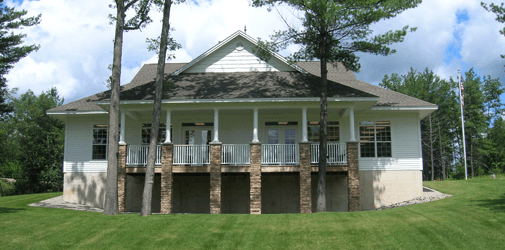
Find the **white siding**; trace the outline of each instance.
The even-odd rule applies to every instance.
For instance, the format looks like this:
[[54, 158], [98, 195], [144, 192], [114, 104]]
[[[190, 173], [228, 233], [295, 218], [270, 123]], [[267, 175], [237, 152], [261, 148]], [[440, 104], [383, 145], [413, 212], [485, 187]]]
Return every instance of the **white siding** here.
[[107, 160], [91, 160], [92, 156], [92, 133], [94, 124], [108, 124], [108, 116], [104, 115], [93, 116], [89, 115], [83, 115], [78, 117], [68, 117], [66, 124], [66, 128], [64, 160], [64, 172], [106, 172], [107, 168]]
[[[183, 72], [188, 73], [221, 72], [240, 72], [263, 71], [294, 71], [294, 69], [283, 62], [273, 57], [272, 56], [268, 63], [260, 60], [253, 52], [254, 44], [241, 37], [237, 37], [216, 51], [206, 57]], [[237, 49], [237, 44], [241, 42], [244, 46], [242, 50]]]
[[[414, 112], [409, 113], [405, 112], [386, 111], [374, 112], [369, 111], [365, 114], [357, 114], [355, 124], [356, 138], [359, 138], [359, 121], [391, 121], [392, 145], [392, 158], [360, 158], [360, 170], [422, 170], [422, 161], [420, 147], [419, 124], [418, 114]], [[91, 160], [92, 154], [92, 133], [94, 124], [108, 124], [108, 116], [91, 116], [83, 115], [68, 118], [66, 126], [64, 166], [64, 172], [106, 172], [107, 161]], [[220, 110], [219, 121], [219, 140], [225, 144], [247, 144], [252, 141], [253, 121], [253, 110], [246, 110], [242, 113], [228, 113], [224, 110]], [[259, 111], [259, 138], [261, 143], [266, 143], [266, 129], [265, 122], [286, 121], [298, 121], [297, 132], [297, 141], [301, 141], [302, 125], [301, 109], [289, 109], [287, 114], [281, 111], [267, 115]], [[198, 115], [190, 112], [172, 116], [173, 132], [173, 144], [183, 144], [182, 123], [203, 122], [214, 122], [212, 113]], [[125, 140], [128, 145], [137, 145], [141, 143], [141, 129], [142, 123], [151, 123], [151, 118], [145, 117], [137, 121], [126, 116], [126, 123]], [[330, 112], [328, 121], [340, 121], [340, 142], [347, 142], [349, 138], [349, 116], [341, 117]], [[308, 115], [308, 121], [319, 121], [319, 112], [315, 109], [311, 109]], [[162, 121], [166, 119], [162, 116]]]
[[360, 170], [422, 170], [422, 157], [420, 153], [419, 118], [418, 114], [413, 112], [409, 113], [405, 112], [391, 111], [393, 112], [385, 112], [367, 113], [367, 115], [357, 115], [355, 124], [356, 126], [356, 137], [359, 141], [359, 121], [391, 121], [392, 150], [392, 158], [360, 158], [359, 160]]

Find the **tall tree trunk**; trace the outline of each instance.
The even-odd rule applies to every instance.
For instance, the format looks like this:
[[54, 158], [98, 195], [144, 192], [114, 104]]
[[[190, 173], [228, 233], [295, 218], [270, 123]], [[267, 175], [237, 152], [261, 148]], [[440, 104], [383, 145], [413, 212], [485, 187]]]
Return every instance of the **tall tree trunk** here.
[[111, 83], [111, 101], [109, 115], [109, 130], [108, 139], [107, 168], [106, 191], [104, 210], [104, 215], [114, 215], [118, 214], [118, 197], [117, 174], [118, 155], [119, 113], [120, 85], [121, 65], [124, 23], [125, 13], [123, 0], [116, 0], [117, 15], [115, 35], [113, 61]]
[[320, 117], [320, 146], [319, 165], [318, 176], [317, 199], [317, 212], [326, 212], [326, 176], [327, 154], [327, 61], [325, 57], [323, 57], [320, 62], [321, 72], [321, 94]]
[[442, 180], [446, 180], [445, 160], [445, 158], [443, 153], [442, 136], [441, 131], [440, 118], [437, 118], [439, 130], [439, 142], [440, 156], [442, 168]]
[[[164, 71], [167, 49], [167, 44], [168, 34], [170, 27], [169, 21], [170, 17], [170, 12], [172, 1], [170, 0], [165, 0], [164, 5], [163, 18], [161, 34], [160, 47], [155, 90], [155, 97], [151, 128], [151, 134], [148, 154], [148, 158], [145, 179], [145, 183], [142, 202], [141, 215], [146, 216], [151, 214], [152, 191], [154, 176], [154, 168], [156, 155], [157, 139], [159, 128], [161, 109], [161, 102], [163, 89], [164, 75]], [[170, 127], [170, 124], [165, 125]]]
[[433, 134], [432, 121], [432, 117], [430, 113], [429, 118], [429, 124], [430, 132], [429, 130], [430, 138], [430, 149], [431, 167], [431, 181], [434, 181], [434, 173], [435, 175], [434, 166], [433, 148]]

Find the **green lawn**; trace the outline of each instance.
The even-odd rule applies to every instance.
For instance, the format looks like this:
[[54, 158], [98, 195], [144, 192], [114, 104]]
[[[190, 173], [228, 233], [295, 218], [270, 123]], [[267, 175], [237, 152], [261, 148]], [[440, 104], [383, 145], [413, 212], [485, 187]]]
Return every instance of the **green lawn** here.
[[401, 208], [378, 211], [307, 214], [247, 215], [155, 215], [143, 218], [136, 214], [124, 214], [116, 216], [105, 216], [99, 213], [47, 208], [31, 208], [28, 204], [60, 195], [61, 193], [40, 194], [4, 197], [0, 198], [0, 249], [62, 249], [77, 248], [100, 249], [138, 249], [142, 248], [205, 249], [221, 248], [230, 249], [377, 249], [409, 249], [413, 248], [426, 249], [503, 249], [505, 245], [505, 177], [501, 176], [497, 179], [486, 178], [464, 181], [426, 182], [425, 185], [455, 196], [443, 200]]

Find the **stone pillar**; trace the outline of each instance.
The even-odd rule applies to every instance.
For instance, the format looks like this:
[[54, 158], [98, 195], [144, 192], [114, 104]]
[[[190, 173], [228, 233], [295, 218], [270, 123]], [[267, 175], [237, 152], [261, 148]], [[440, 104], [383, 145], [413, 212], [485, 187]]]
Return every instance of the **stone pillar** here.
[[261, 143], [251, 143], [250, 146], [250, 214], [261, 214]]
[[222, 147], [222, 143], [216, 143], [212, 142], [210, 148], [210, 206], [210, 214], [221, 214], [221, 163]]
[[126, 172], [126, 155], [127, 147], [126, 143], [120, 143], [119, 146], [118, 169], [117, 167], [118, 175], [118, 209], [120, 213], [123, 213], [127, 211], [126, 206], [126, 200], [127, 188], [126, 177], [127, 179]]
[[161, 165], [162, 163], [161, 176], [161, 207], [160, 212], [163, 214], [170, 214], [173, 212], [172, 208], [173, 208], [172, 204], [173, 186], [173, 175], [172, 171], [173, 161], [173, 143], [162, 143], [162, 160]]
[[311, 208], [312, 203], [311, 198], [311, 167], [310, 162], [311, 156], [310, 147], [311, 143], [307, 142], [299, 142], [300, 154], [300, 213], [311, 213], [312, 207]]
[[359, 142], [347, 142], [347, 150], [348, 172], [348, 211], [352, 212], [355, 211], [360, 211], [360, 194], [359, 171], [359, 150], [358, 152]]

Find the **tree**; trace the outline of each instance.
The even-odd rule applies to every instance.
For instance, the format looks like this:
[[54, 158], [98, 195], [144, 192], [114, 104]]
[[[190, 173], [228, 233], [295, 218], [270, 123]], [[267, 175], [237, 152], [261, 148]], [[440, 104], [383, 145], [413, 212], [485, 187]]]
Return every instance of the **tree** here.
[[[491, 12], [492, 12], [497, 15], [497, 18], [495, 20], [501, 23], [505, 23], [505, 4], [503, 3], [500, 4], [502, 5], [497, 5], [493, 3], [492, 3], [489, 5], [483, 2], [481, 2], [481, 5], [486, 11]], [[505, 27], [499, 31], [501, 35], [505, 36]], [[503, 58], [505, 58], [505, 54], [500, 56]]]
[[16, 184], [16, 193], [35, 193], [45, 191], [49, 189], [53, 191], [61, 191], [63, 180], [62, 170], [64, 139], [64, 123], [47, 115], [46, 110], [62, 105], [63, 99], [60, 98], [56, 88], [53, 88], [36, 96], [33, 92], [29, 90], [18, 98], [12, 97], [11, 102], [13, 109], [11, 113], [1, 125], [0, 130], [5, 133], [2, 137], [8, 138], [9, 143], [2, 144], [9, 148], [1, 148], [10, 154], [2, 163], [2, 170], [6, 170], [3, 167], [13, 165], [20, 166], [16, 177], [21, 178]]
[[12, 110], [5, 102], [7, 93], [6, 86], [7, 81], [5, 76], [21, 58], [26, 57], [31, 52], [39, 49], [39, 45], [30, 45], [18, 46], [24, 42], [25, 34], [14, 34], [13, 30], [21, 29], [25, 27], [29, 27], [40, 23], [41, 15], [26, 18], [27, 11], [25, 10], [18, 11], [5, 5], [3, 0], [0, 0], [0, 116], [3, 114]]
[[405, 10], [416, 7], [421, 1], [417, 0], [400, 1], [392, 0], [370, 0], [366, 1], [344, 0], [337, 1], [317, 0], [254, 0], [252, 5], [257, 7], [267, 5], [273, 7], [284, 4], [301, 14], [297, 17], [301, 24], [300, 28], [291, 26], [288, 21], [284, 18], [287, 29], [275, 32], [271, 37], [271, 41], [266, 42], [260, 41], [258, 54], [263, 60], [268, 60], [268, 51], [278, 51], [285, 48], [292, 43], [300, 46], [300, 50], [290, 57], [290, 61], [309, 60], [316, 58], [320, 60], [321, 78], [320, 87], [321, 93], [320, 124], [320, 148], [317, 197], [317, 212], [326, 212], [326, 164], [327, 130], [327, 63], [334, 63], [341, 62], [347, 69], [358, 71], [360, 67], [359, 58], [355, 53], [362, 52], [386, 56], [396, 51], [388, 46], [394, 43], [402, 42], [408, 31], [408, 26], [404, 26], [401, 30], [391, 31], [371, 37], [372, 31], [369, 25], [394, 17]]
[[[431, 114], [421, 121], [423, 162], [424, 166], [431, 166], [431, 168], [424, 167], [424, 179], [428, 179], [435, 180], [437, 172], [442, 172], [440, 177], [445, 179], [445, 163], [449, 162], [446, 155], [450, 155], [453, 149], [450, 143], [456, 135], [454, 128], [458, 126], [459, 117], [457, 112], [459, 107], [457, 101], [456, 94], [453, 89], [454, 85], [443, 79], [427, 68], [422, 72], [418, 72], [412, 68], [407, 74], [401, 76], [395, 73], [390, 76], [385, 75], [379, 86], [433, 103], [438, 105], [438, 110]], [[435, 148], [439, 148], [439, 157], [435, 155]], [[441, 166], [439, 171], [437, 171], [437, 166]]]
[[[106, 195], [104, 209], [104, 215], [116, 215], [118, 212], [118, 195], [117, 176], [119, 129], [119, 111], [120, 89], [121, 61], [122, 56], [123, 34], [124, 31], [136, 30], [145, 27], [151, 20], [148, 15], [151, 4], [151, 0], [115, 0], [116, 8], [117, 12], [116, 17], [109, 15], [111, 22], [116, 24], [112, 70], [112, 74], [110, 79], [111, 87], [111, 101], [109, 113], [108, 151], [107, 156], [108, 161], [107, 166]], [[126, 22], [126, 12], [130, 9], [134, 9], [136, 14]]]
[[[161, 8], [163, 8], [163, 15], [161, 35], [160, 35], [159, 40], [148, 39], [150, 49], [155, 49], [159, 48], [157, 71], [157, 75], [155, 85], [155, 96], [152, 119], [150, 142], [149, 146], [144, 188], [142, 201], [141, 214], [143, 216], [151, 215], [152, 188], [153, 184], [156, 153], [157, 139], [159, 128], [161, 109], [161, 103], [163, 88], [163, 84], [165, 80], [164, 67], [165, 69], [165, 62], [167, 59], [167, 49], [174, 50], [180, 48], [180, 45], [175, 42], [169, 35], [170, 27], [170, 13], [171, 7], [174, 1], [170, 0], [158, 0], [154, 2]], [[166, 124], [167, 128], [170, 128], [170, 124]], [[184, 2], [182, 1], [177, 1], [176, 3]], [[171, 54], [169, 58], [174, 57]]]

